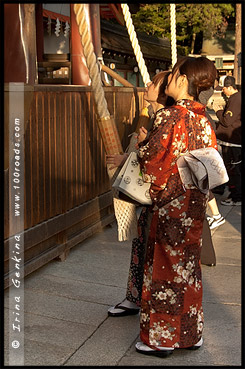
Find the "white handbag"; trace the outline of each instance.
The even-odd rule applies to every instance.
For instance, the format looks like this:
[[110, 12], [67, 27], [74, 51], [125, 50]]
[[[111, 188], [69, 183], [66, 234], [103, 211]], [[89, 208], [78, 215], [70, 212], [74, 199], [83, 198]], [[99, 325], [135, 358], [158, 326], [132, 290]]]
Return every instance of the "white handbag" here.
[[229, 178], [222, 158], [218, 151], [212, 147], [203, 148], [189, 151], [181, 154], [177, 161], [178, 168], [181, 179], [184, 185], [193, 184], [198, 187], [201, 192], [206, 193], [213, 188], [214, 188], [229, 181]]
[[[129, 197], [129, 203], [132, 199], [134, 204], [136, 202], [144, 205], [151, 205], [152, 203], [149, 192], [150, 187], [151, 183], [144, 182], [137, 156], [136, 152], [131, 152], [128, 158], [121, 169], [115, 181], [112, 186], [114, 188], [119, 190], [119, 194], [121, 192]], [[118, 196], [126, 201], [126, 197]]]

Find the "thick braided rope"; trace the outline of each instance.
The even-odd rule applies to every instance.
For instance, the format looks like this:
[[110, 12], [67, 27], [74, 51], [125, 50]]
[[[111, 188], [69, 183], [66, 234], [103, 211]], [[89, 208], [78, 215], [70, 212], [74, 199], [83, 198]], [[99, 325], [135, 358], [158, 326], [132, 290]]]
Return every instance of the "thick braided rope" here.
[[86, 19], [86, 15], [84, 7], [84, 4], [74, 4], [74, 11], [76, 15], [76, 19], [78, 26], [82, 44], [83, 48], [84, 56], [85, 56], [90, 78], [91, 80], [91, 85], [94, 92], [94, 96], [97, 108], [98, 114], [100, 118], [105, 117], [110, 117], [110, 114], [108, 110], [107, 105], [104, 94], [104, 91], [102, 87], [102, 83], [99, 69], [94, 51], [93, 45], [87, 23]]
[[[105, 148], [107, 154], [112, 154], [122, 152], [122, 148], [120, 140], [115, 124], [114, 119], [110, 115], [108, 110], [101, 79], [99, 68], [94, 50], [92, 41], [90, 33], [87, 22], [85, 9], [84, 4], [74, 4], [74, 11], [76, 16], [76, 20], [83, 48], [84, 56], [85, 56], [89, 74], [91, 80], [91, 84], [94, 95], [95, 103], [99, 117], [97, 121], [102, 137]], [[110, 178], [112, 177], [114, 171], [108, 171]]]
[[[118, 133], [116, 132], [108, 110], [98, 66], [91, 38], [86, 19], [84, 4], [74, 4], [74, 11], [76, 15], [76, 22], [77, 22], [83, 48], [84, 56], [85, 56], [95, 100], [96, 105], [99, 117], [98, 124], [101, 131], [107, 154], [112, 147], [114, 149], [110, 142], [105, 142], [108, 138], [108, 129], [112, 130], [113, 138], [116, 143], [115, 151], [122, 151], [121, 144], [118, 139]], [[112, 189], [115, 214], [118, 226], [118, 237], [119, 241], [125, 241], [137, 237], [137, 218], [135, 205], [123, 201], [117, 198], [117, 191]], [[108, 172], [111, 182], [113, 182], [118, 171], [119, 170], [109, 170], [107, 165]], [[104, 126], [110, 121], [109, 128]]]
[[170, 14], [171, 32], [171, 47], [172, 63], [172, 67], [174, 66], [177, 61], [177, 57], [176, 40], [176, 27], [175, 10], [175, 4], [170, 4]]
[[143, 60], [143, 55], [140, 48], [134, 27], [132, 23], [131, 15], [127, 4], [122, 4], [121, 2], [121, 7], [123, 12], [124, 18], [127, 28], [128, 32], [134, 52], [142, 77], [143, 81], [146, 86], [150, 81], [150, 77], [146, 67], [144, 59]]

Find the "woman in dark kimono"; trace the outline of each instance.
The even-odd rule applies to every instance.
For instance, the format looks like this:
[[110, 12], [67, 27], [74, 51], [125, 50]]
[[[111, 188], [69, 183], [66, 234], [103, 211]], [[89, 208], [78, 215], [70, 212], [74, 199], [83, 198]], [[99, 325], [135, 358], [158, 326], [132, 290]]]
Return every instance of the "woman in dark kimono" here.
[[[140, 215], [138, 222], [138, 237], [132, 240], [132, 246], [131, 259], [127, 288], [126, 299], [115, 306], [109, 308], [108, 313], [109, 316], [119, 317], [124, 316], [138, 314], [140, 310], [142, 285], [143, 281], [143, 271], [146, 245], [148, 234], [149, 226], [151, 222], [152, 211], [150, 211], [150, 206], [143, 206]], [[158, 117], [164, 107], [174, 105], [174, 100], [165, 94], [165, 90], [168, 80], [169, 71], [161, 71], [153, 77], [151, 82], [148, 83], [143, 99], [149, 103], [153, 112], [151, 119], [153, 122], [153, 128], [156, 121], [158, 121]], [[121, 155], [107, 155], [107, 164], [112, 165], [111, 169], [118, 166], [122, 166], [129, 154], [125, 154]], [[138, 142], [144, 140], [147, 135], [147, 130], [143, 127], [139, 128]]]
[[140, 144], [138, 155], [145, 181], [151, 183], [150, 193], [152, 200], [152, 208], [153, 214], [148, 237], [144, 268], [144, 278], [142, 290], [140, 325], [140, 334], [141, 342], [136, 343], [136, 350], [141, 353], [151, 355], [166, 356], [172, 353], [175, 348], [199, 348], [202, 344], [203, 319], [201, 267], [200, 259], [202, 231], [208, 197], [192, 184], [184, 187], [181, 181], [176, 163], [180, 154], [186, 151], [206, 147], [213, 147], [217, 149], [215, 134], [205, 114], [205, 107], [196, 101], [200, 92], [213, 86], [217, 72], [213, 62], [203, 57], [195, 58], [185, 57], [177, 62], [168, 78], [168, 83], [165, 92], [176, 101], [175, 105], [161, 110], [149, 137]]

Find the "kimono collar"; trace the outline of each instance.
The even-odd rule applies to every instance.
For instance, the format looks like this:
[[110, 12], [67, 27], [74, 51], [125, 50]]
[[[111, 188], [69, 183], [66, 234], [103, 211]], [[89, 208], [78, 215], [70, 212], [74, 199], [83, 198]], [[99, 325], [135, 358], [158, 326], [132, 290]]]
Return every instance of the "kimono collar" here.
[[162, 113], [160, 112], [166, 108], [164, 107], [163, 107], [159, 109], [154, 113], [152, 114], [151, 118], [155, 120], [157, 115], [160, 113]]
[[176, 100], [176, 105], [178, 105], [182, 106], [196, 114], [205, 115], [205, 105], [202, 104], [196, 101], [187, 99], [182, 99], [177, 101]]
[[161, 111], [165, 109], [165, 107], [163, 107], [159, 109], [155, 112], [155, 116], [161, 112]]

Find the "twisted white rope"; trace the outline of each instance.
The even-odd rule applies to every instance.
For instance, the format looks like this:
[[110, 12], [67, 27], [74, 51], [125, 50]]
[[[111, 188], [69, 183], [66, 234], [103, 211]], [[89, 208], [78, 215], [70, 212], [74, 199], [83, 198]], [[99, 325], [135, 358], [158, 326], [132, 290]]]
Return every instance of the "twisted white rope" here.
[[121, 2], [121, 7], [123, 12], [124, 18], [127, 28], [128, 32], [134, 52], [142, 77], [143, 81], [146, 86], [150, 81], [150, 77], [146, 67], [142, 52], [141, 51], [137, 38], [136, 33], [133, 26], [131, 16], [128, 5], [126, 4], [122, 4]]
[[172, 63], [172, 67], [174, 66], [177, 61], [177, 57], [176, 40], [176, 26], [175, 9], [175, 4], [170, 4], [170, 13], [171, 31], [171, 47]]
[[86, 4], [80, 3], [82, 4], [74, 4], [74, 11], [76, 15], [76, 19], [78, 26], [82, 44], [83, 48], [84, 56], [85, 56], [90, 78], [91, 80], [91, 85], [94, 92], [94, 96], [97, 108], [98, 114], [100, 118], [110, 117], [110, 114], [108, 110], [107, 105], [104, 94], [104, 91], [102, 87], [102, 83], [99, 69], [94, 51], [93, 45], [87, 23], [85, 11], [84, 6]]
[[[103, 141], [105, 146], [108, 149], [104, 127], [107, 120], [110, 116], [105, 98], [98, 66], [91, 38], [86, 19], [84, 4], [74, 4], [74, 11], [76, 15], [76, 21], [78, 25], [80, 35], [83, 48], [84, 55], [86, 59], [88, 69], [98, 113], [100, 118], [103, 119], [103, 123], [99, 125], [104, 137]], [[119, 241], [122, 241], [137, 237], [137, 219], [135, 205], [128, 203], [116, 198], [116, 191], [112, 190], [115, 213], [118, 225], [118, 235]], [[113, 131], [113, 135], [116, 139], [118, 147], [118, 152], [122, 151], [121, 145], [117, 130], [115, 129], [115, 123], [112, 119], [109, 124], [109, 126]], [[118, 171], [117, 169], [109, 170], [108, 165], [107, 167], [109, 176], [111, 181], [113, 182]]]

